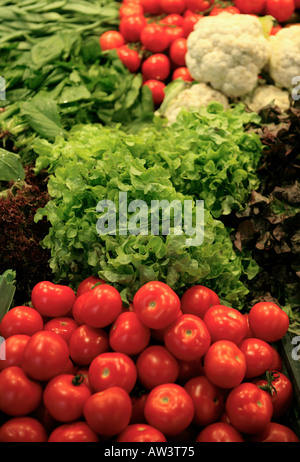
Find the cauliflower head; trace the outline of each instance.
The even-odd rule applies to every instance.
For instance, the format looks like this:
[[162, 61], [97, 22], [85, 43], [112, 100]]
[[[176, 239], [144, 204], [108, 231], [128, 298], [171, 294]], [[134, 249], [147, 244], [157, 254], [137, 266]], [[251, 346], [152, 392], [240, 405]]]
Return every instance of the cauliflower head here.
[[259, 73], [265, 66], [269, 59], [270, 51], [269, 41], [265, 38], [261, 22], [257, 17], [249, 15], [234, 15], [227, 13], [223, 13], [217, 16], [206, 16], [195, 25], [194, 30], [187, 39], [187, 46], [186, 63], [190, 73], [195, 80], [211, 84], [213, 88], [220, 91], [229, 97], [240, 97], [250, 92], [256, 87]]
[[251, 93], [242, 98], [242, 101], [251, 111], [258, 112], [266, 106], [270, 104], [278, 106], [283, 113], [288, 110], [290, 106], [289, 92], [285, 90], [279, 88], [273, 85], [260, 85], [254, 89]]
[[277, 85], [290, 90], [293, 86], [292, 81], [293, 77], [300, 76], [300, 25], [295, 25], [281, 29], [275, 36], [270, 37], [270, 42], [271, 48], [269, 66], [269, 74]]
[[219, 102], [223, 105], [224, 109], [229, 109], [229, 103], [227, 97], [218, 91], [214, 90], [208, 85], [204, 83], [196, 83], [187, 88], [182, 91], [175, 97], [171, 100], [164, 114], [167, 119], [169, 123], [175, 123], [177, 116], [182, 108], [189, 110], [193, 110], [197, 111], [202, 107], [207, 107], [210, 102], [215, 101]]

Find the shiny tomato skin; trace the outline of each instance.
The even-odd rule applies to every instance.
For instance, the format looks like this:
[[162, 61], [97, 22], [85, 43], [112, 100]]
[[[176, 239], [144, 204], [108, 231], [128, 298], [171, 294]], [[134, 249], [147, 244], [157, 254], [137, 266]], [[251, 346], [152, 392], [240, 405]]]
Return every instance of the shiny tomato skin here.
[[141, 36], [142, 32], [147, 25], [147, 22], [144, 16], [135, 14], [135, 15], [123, 17], [120, 22], [119, 29], [124, 38], [128, 42], [138, 42], [141, 40]]
[[131, 48], [126, 45], [123, 45], [117, 49], [117, 53], [124, 66], [132, 73], [136, 72], [140, 68], [142, 60], [137, 50]]
[[0, 373], [0, 411], [10, 416], [17, 417], [25, 416], [35, 410], [40, 404], [42, 400], [42, 386], [29, 378], [21, 368], [17, 366], [13, 366], [5, 369]]
[[270, 346], [272, 353], [273, 358], [269, 371], [276, 371], [281, 372], [283, 368], [283, 361], [279, 353], [275, 347], [271, 345]]
[[137, 375], [136, 365], [130, 357], [122, 353], [114, 352], [108, 352], [99, 355], [92, 361], [89, 367], [89, 382], [94, 391], [99, 392], [111, 387], [120, 387], [125, 389], [129, 393], [132, 391], [136, 383]]
[[190, 380], [184, 385], [184, 389], [188, 392], [192, 399], [194, 404], [195, 412], [193, 420], [194, 424], [202, 427], [207, 426], [218, 420], [224, 407], [224, 392], [213, 384], [204, 376], [198, 376]]
[[146, 389], [150, 390], [164, 383], [172, 383], [176, 381], [179, 373], [179, 366], [177, 361], [173, 355], [165, 348], [163, 346], [153, 345], [145, 349], [138, 357], [136, 363], [138, 378], [141, 383]]
[[231, 390], [226, 399], [226, 411], [232, 425], [239, 431], [246, 434], [256, 434], [261, 432], [271, 421], [273, 412], [273, 407], [270, 395], [266, 392], [260, 389], [253, 383], [244, 382]]
[[45, 405], [51, 416], [59, 422], [69, 422], [77, 420], [81, 418], [83, 414], [83, 408], [86, 401], [91, 395], [89, 388], [84, 384], [80, 376], [76, 376], [68, 374], [63, 374], [55, 377], [48, 382], [44, 390], [43, 399]]
[[174, 13], [173, 14], [169, 14], [159, 21], [162, 24], [174, 26], [181, 26], [183, 22], [183, 18], [182, 15]]
[[168, 37], [169, 41], [169, 46], [176, 40], [180, 38], [184, 38], [183, 28], [180, 26], [166, 26], [165, 29], [165, 31]]
[[192, 314], [201, 318], [202, 319], [209, 308], [215, 305], [220, 305], [220, 300], [218, 296], [215, 292], [208, 288], [204, 286], [200, 285], [195, 285], [185, 291], [181, 298], [181, 309], [184, 314]]
[[21, 364], [23, 352], [30, 338], [31, 337], [27, 335], [17, 334], [10, 337], [6, 339], [5, 344], [6, 355], [6, 359], [0, 359], [0, 371], [8, 367], [15, 366], [20, 366]]
[[264, 429], [262, 432], [254, 436], [251, 442], [267, 442], [272, 443], [276, 442], [285, 443], [300, 442], [296, 434], [288, 427], [284, 425], [274, 422], [270, 422]]
[[73, 333], [70, 340], [69, 345], [69, 352], [70, 356], [74, 363], [80, 366], [88, 366], [94, 358], [100, 354], [108, 351], [109, 347], [108, 334], [102, 329], [93, 328], [85, 324], [78, 327]]
[[158, 80], [152, 79], [151, 79], [144, 82], [143, 85], [148, 87], [150, 90], [152, 94], [153, 103], [155, 107], [158, 107], [163, 101], [165, 96], [165, 92], [164, 91], [166, 87], [166, 85], [162, 82]]
[[149, 58], [145, 59], [142, 65], [142, 73], [145, 79], [145, 80], [154, 79], [163, 81], [169, 77], [170, 71], [171, 66], [169, 58], [164, 54], [160, 53], [157, 53], [150, 56]]
[[203, 320], [206, 325], [211, 336], [212, 343], [221, 340], [228, 340], [232, 342], [237, 344], [241, 342], [246, 334], [247, 330], [247, 322], [245, 318], [242, 313], [235, 309], [226, 306], [220, 305], [215, 305], [207, 310], [203, 318]]
[[221, 442], [219, 443], [246, 442], [240, 432], [237, 431], [234, 427], [227, 423], [221, 422], [218, 422], [211, 424], [202, 430], [196, 438], [196, 442], [205, 442], [214, 443]]
[[145, 404], [145, 416], [148, 423], [162, 432], [164, 435], [169, 436], [175, 435], [185, 430], [192, 422], [194, 415], [194, 407], [192, 399], [184, 388], [177, 384], [170, 384], [166, 383], [156, 387], [150, 391]]
[[92, 289], [95, 285], [100, 283], [105, 284], [106, 282], [102, 279], [97, 276], [90, 276], [81, 281], [77, 288], [76, 294], [76, 298], [77, 298], [84, 293], [85, 293]]
[[204, 357], [204, 368], [205, 374], [210, 381], [220, 388], [229, 389], [237, 386], [244, 380], [246, 369], [246, 360], [244, 355], [238, 347], [237, 345], [230, 341], [222, 340], [223, 341], [218, 341], [212, 344]]
[[195, 13], [202, 12], [210, 8], [211, 5], [213, 4], [214, 0], [186, 0], [186, 8]]
[[216, 16], [225, 12], [232, 14], [239, 14], [241, 13], [239, 9], [233, 6], [228, 6], [230, 7], [222, 8], [218, 8], [216, 7], [212, 9], [209, 15], [210, 16]]
[[120, 32], [113, 30], [109, 31], [107, 31], [102, 34], [99, 39], [99, 42], [101, 50], [104, 51], [108, 50], [115, 49], [120, 46], [122, 46], [125, 42], [124, 38]]
[[132, 412], [132, 406], [130, 397], [124, 389], [119, 387], [112, 387], [100, 392], [94, 393], [89, 397], [84, 406], [84, 416], [87, 423], [96, 433], [106, 436], [112, 436], [121, 433], [129, 424]]
[[48, 438], [47, 433], [45, 429], [39, 421], [31, 417], [25, 416], [27, 417], [16, 417], [9, 420], [4, 423], [0, 428], [0, 443], [7, 442], [7, 443], [30, 442], [28, 443], [38, 442], [42, 443], [47, 442]]
[[79, 422], [74, 422], [61, 425], [54, 429], [50, 435], [48, 439], [48, 443], [54, 442], [52, 443], [65, 442], [88, 442], [92, 443], [95, 442], [99, 442], [99, 438], [97, 434], [90, 428], [86, 422], [82, 421], [77, 421]]
[[34, 334], [28, 342], [24, 350], [21, 365], [27, 375], [36, 380], [47, 381], [60, 373], [63, 369], [69, 359], [69, 349], [67, 344], [61, 336], [49, 331], [41, 331]]
[[103, 284], [97, 286], [89, 292], [87, 297], [84, 302], [80, 314], [87, 325], [97, 328], [103, 328], [108, 326], [115, 321], [115, 320], [122, 311], [122, 299], [120, 293], [112, 286], [108, 284]]
[[211, 343], [211, 338], [208, 330], [204, 322], [196, 316], [187, 314], [184, 314], [178, 318], [166, 329], [164, 339], [165, 347], [178, 359], [186, 361], [192, 361], [205, 355], [209, 348]]
[[241, 13], [246, 14], [256, 14], [258, 15], [263, 13], [264, 11], [266, 0], [234, 0], [234, 2], [235, 6], [239, 9]]
[[181, 14], [186, 8], [186, 1], [184, 0], [160, 0], [160, 5], [163, 12], [169, 14]]
[[0, 324], [0, 335], [6, 339], [13, 335], [21, 334], [22, 335], [27, 335], [31, 336], [37, 332], [43, 330], [43, 320], [41, 315], [34, 309], [30, 307], [22, 306], [16, 306], [8, 311], [3, 317]]
[[119, 434], [116, 441], [121, 443], [128, 442], [140, 443], [143, 442], [167, 442], [166, 437], [157, 429], [146, 424], [134, 424], [128, 426], [123, 432]]
[[76, 299], [74, 304], [72, 308], [72, 316], [77, 324], [79, 326], [85, 324], [85, 322], [82, 316], [82, 309], [88, 296], [90, 291], [88, 291], [79, 295]]
[[69, 287], [65, 285], [54, 284], [48, 281], [41, 281], [34, 286], [31, 295], [31, 299], [33, 306], [42, 316], [49, 317], [58, 317], [65, 316], [71, 311], [75, 301], [76, 296], [74, 291]]
[[183, 31], [183, 36], [186, 38], [193, 32], [195, 24], [200, 20], [204, 17], [203, 16], [196, 13], [192, 13], [191, 11], [191, 14], [187, 16], [183, 19], [182, 25]]
[[145, 26], [142, 30], [140, 34], [140, 40], [143, 46], [148, 50], [154, 53], [159, 53], [164, 51], [168, 48], [169, 44], [169, 38], [165, 31], [164, 27], [158, 24], [150, 23]]
[[69, 358], [66, 363], [62, 370], [61, 370], [60, 374], [70, 374], [74, 375], [75, 371], [76, 373], [76, 368], [71, 359]]
[[254, 334], [254, 336], [265, 341], [269, 343], [275, 342], [281, 339], [286, 333], [288, 329], [289, 325], [289, 318], [287, 314], [277, 305], [271, 302], [260, 302], [251, 307], [249, 314], [249, 324]]
[[112, 350], [126, 354], [130, 356], [136, 355], [142, 352], [148, 345], [150, 338], [150, 329], [143, 324], [141, 322], [135, 312], [128, 311], [120, 314], [111, 327], [109, 334], [109, 343]]
[[152, 329], [162, 329], [168, 327], [177, 317], [180, 310], [180, 300], [176, 293], [166, 284], [158, 281], [153, 281], [145, 284], [136, 292], [133, 301], [134, 310], [143, 324]]
[[266, 342], [262, 340], [254, 338], [249, 338], [242, 340], [238, 346], [244, 355], [246, 360], [246, 369], [245, 378], [247, 379], [257, 377], [263, 374], [270, 368], [272, 363], [273, 357], [272, 351], [270, 345]]
[[186, 57], [187, 49], [187, 40], [185, 37], [181, 37], [176, 39], [171, 43], [169, 51], [169, 55], [171, 60], [175, 65], [182, 66], [186, 66], [185, 55]]
[[[272, 402], [273, 406], [273, 420], [283, 416], [290, 409], [292, 405], [294, 392], [292, 384], [289, 378], [284, 374], [282, 372], [272, 371], [272, 373], [274, 376], [274, 380], [272, 380], [272, 385], [276, 390], [272, 390], [271, 397]], [[265, 380], [255, 380], [255, 385], [260, 386], [265, 386], [269, 383]]]
[[266, 0], [265, 9], [265, 14], [273, 16], [277, 21], [281, 23], [286, 21], [290, 19], [295, 10], [295, 7], [294, 0]]
[[172, 80], [175, 80], [180, 78], [183, 80], [188, 82], [192, 82], [194, 80], [190, 74], [190, 73], [187, 67], [179, 67], [173, 72], [172, 76]]
[[123, 18], [124, 16], [141, 15], [144, 13], [143, 6], [140, 4], [142, 3], [125, 3], [127, 4], [122, 4], [119, 10], [119, 14], [120, 18]]
[[68, 345], [73, 332], [78, 328], [78, 325], [75, 320], [69, 317], [57, 317], [59, 318], [54, 318], [49, 320], [49, 321], [44, 324], [44, 330], [53, 332], [60, 336], [65, 340]]
[[247, 329], [246, 333], [244, 337], [244, 339], [248, 338], [252, 338], [255, 337], [253, 332], [250, 327], [249, 320], [249, 314], [247, 313], [245, 313], [244, 316], [246, 320], [247, 324]]

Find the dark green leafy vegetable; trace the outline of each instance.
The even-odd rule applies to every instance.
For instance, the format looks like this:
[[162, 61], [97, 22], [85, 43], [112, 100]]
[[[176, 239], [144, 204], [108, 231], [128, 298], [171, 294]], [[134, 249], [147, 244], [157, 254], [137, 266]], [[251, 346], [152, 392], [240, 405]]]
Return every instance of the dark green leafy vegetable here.
[[0, 277], [0, 322], [9, 309], [13, 300], [16, 288], [15, 284], [16, 284], [15, 277], [16, 279], [16, 272], [12, 270], [6, 270]]
[[24, 180], [25, 176], [24, 170], [17, 154], [12, 153], [1, 148], [0, 149], [0, 181]]

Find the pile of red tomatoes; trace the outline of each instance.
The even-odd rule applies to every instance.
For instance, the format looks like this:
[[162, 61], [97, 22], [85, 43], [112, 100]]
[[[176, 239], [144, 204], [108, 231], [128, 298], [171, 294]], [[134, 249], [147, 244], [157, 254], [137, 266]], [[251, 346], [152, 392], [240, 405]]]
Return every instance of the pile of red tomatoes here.
[[0, 333], [6, 344], [6, 359], [0, 360], [0, 442], [173, 442], [224, 442], [269, 441], [298, 442], [297, 434], [280, 420], [290, 409], [293, 399], [293, 387], [288, 377], [282, 373], [282, 361], [275, 344], [286, 334], [289, 326], [289, 319], [286, 313], [274, 303], [264, 302], [256, 303], [247, 314], [221, 304], [218, 295], [207, 287], [196, 285], [186, 290], [181, 298], [165, 283], [154, 281], [146, 283], [136, 293], [130, 307], [125, 307], [118, 289], [93, 276], [82, 281], [75, 293], [69, 286], [42, 281], [32, 289], [32, 306], [17, 306], [7, 311], [0, 324]]

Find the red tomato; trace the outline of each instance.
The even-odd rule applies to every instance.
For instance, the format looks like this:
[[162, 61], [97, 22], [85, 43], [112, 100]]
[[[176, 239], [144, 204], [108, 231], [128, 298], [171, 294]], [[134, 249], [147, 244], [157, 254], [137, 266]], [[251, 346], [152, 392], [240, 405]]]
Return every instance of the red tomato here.
[[186, 8], [195, 13], [200, 12], [202, 12], [209, 9], [214, 2], [214, 0], [186, 0]]
[[91, 395], [89, 388], [83, 383], [83, 377], [66, 374], [62, 374], [55, 377], [47, 383], [44, 391], [43, 398], [44, 403], [48, 411], [53, 418], [60, 422], [69, 422], [77, 420], [81, 418], [83, 414], [83, 407], [86, 401]]
[[[270, 390], [273, 407], [273, 419], [276, 419], [284, 415], [290, 408], [292, 404], [293, 398], [293, 387], [291, 382], [287, 376], [282, 373], [275, 371], [271, 372], [273, 378], [272, 383], [272, 387], [275, 387]], [[268, 380], [257, 380], [253, 383], [260, 387], [265, 387], [268, 392]]]
[[128, 442], [133, 442], [137, 443], [146, 442], [167, 442], [166, 437], [157, 429], [149, 425], [145, 424], [134, 424], [128, 426], [123, 432], [119, 434], [116, 441], [121, 443]]
[[209, 308], [215, 305], [220, 305], [220, 300], [218, 296], [215, 292], [208, 288], [204, 286], [200, 285], [196, 285], [191, 287], [185, 291], [181, 298], [181, 309], [184, 314], [192, 314], [201, 318], [202, 319]]
[[283, 368], [283, 362], [281, 357], [277, 350], [271, 345], [270, 346], [272, 353], [273, 358], [269, 371], [276, 371], [281, 372]]
[[232, 389], [226, 399], [226, 411], [233, 426], [242, 433], [251, 434], [256, 434], [261, 432], [270, 423], [273, 412], [273, 408], [270, 395], [266, 392], [258, 388], [255, 384], [245, 382]]
[[160, 4], [161, 8], [164, 13], [173, 14], [181, 14], [186, 8], [186, 0], [160, 0]]
[[[104, 51], [118, 48], [118, 47], [123, 45], [125, 42], [123, 35], [120, 32], [113, 30], [104, 32], [100, 37], [99, 42], [102, 51]], [[77, 291], [78, 296], [82, 293]]]
[[249, 321], [250, 327], [256, 337], [265, 341], [269, 343], [275, 342], [281, 339], [286, 333], [288, 329], [289, 325], [289, 318], [287, 314], [277, 305], [271, 302], [259, 302], [252, 307], [249, 314]]
[[156, 53], [158, 54], [154, 54], [145, 60], [142, 65], [142, 73], [146, 81], [147, 80], [155, 79], [164, 81], [163, 80], [167, 79], [170, 73], [171, 64], [169, 59], [166, 55], [161, 53]]
[[167, 49], [169, 45], [169, 38], [166, 32], [164, 27], [158, 24], [152, 23], [146, 25], [142, 30], [140, 36], [140, 40], [144, 47], [148, 50], [154, 53], [159, 53]]
[[6, 359], [0, 359], [0, 371], [8, 367], [15, 366], [20, 366], [22, 358], [23, 352], [30, 338], [31, 337], [27, 335], [18, 335], [14, 335], [6, 339], [5, 345], [6, 353]]
[[90, 384], [95, 391], [102, 391], [110, 387], [120, 387], [125, 389], [129, 393], [132, 391], [135, 385], [137, 377], [137, 372], [135, 364], [130, 357], [122, 353], [113, 352], [109, 352], [98, 355], [91, 363], [89, 369], [89, 380]]
[[204, 375], [203, 358], [204, 357], [200, 357], [193, 361], [186, 361], [178, 360], [179, 368], [179, 373], [177, 381], [180, 384], [184, 384], [189, 380], [195, 377], [202, 375]]
[[72, 315], [78, 326], [85, 324], [81, 314], [82, 310], [82, 308], [88, 296], [90, 291], [88, 291], [79, 295], [76, 299], [72, 309]]
[[69, 352], [68, 345], [62, 337], [52, 332], [42, 331], [33, 335], [28, 342], [24, 350], [21, 365], [25, 372], [34, 379], [42, 381], [47, 381], [60, 373], [69, 359]]
[[88, 387], [92, 394], [94, 391], [91, 386], [89, 382], [88, 367], [84, 367], [82, 368], [77, 368], [76, 370], [76, 374], [73, 375], [81, 375], [83, 378], [83, 383]]
[[76, 368], [71, 359], [69, 358], [66, 363], [62, 370], [61, 370], [60, 374], [70, 374], [74, 375], [76, 370]]
[[243, 442], [245, 441], [240, 433], [233, 427], [229, 424], [222, 422], [217, 422], [208, 426], [202, 430], [197, 437], [196, 442], [205, 442], [214, 443], [221, 442], [219, 443]]
[[128, 42], [136, 42], [140, 41], [142, 30], [147, 26], [147, 22], [144, 15], [135, 15], [123, 17], [120, 22], [119, 29], [124, 38]]
[[211, 11], [209, 15], [210, 16], [216, 16], [222, 13], [226, 12], [232, 14], [239, 14], [241, 13], [239, 9], [233, 6], [231, 6], [224, 8], [220, 8], [214, 7]]
[[47, 433], [45, 429], [39, 421], [31, 417], [15, 417], [5, 422], [0, 428], [0, 442], [16, 443], [23, 442], [21, 443], [28, 442], [32, 443], [35, 442], [39, 442], [43, 443], [48, 441], [48, 437]]
[[175, 64], [179, 66], [184, 66], [186, 65], [185, 58], [187, 51], [187, 39], [183, 37], [182, 37], [173, 41], [170, 47], [169, 54], [171, 61]]
[[238, 346], [244, 355], [246, 360], [246, 370], [245, 377], [246, 379], [257, 377], [265, 373], [270, 367], [272, 363], [273, 357], [272, 351], [269, 344], [262, 340], [254, 338], [249, 338], [243, 340]]
[[123, 388], [117, 387], [111, 387], [103, 391], [96, 393], [90, 396], [85, 403], [84, 408], [84, 416], [87, 423], [96, 433], [106, 436], [112, 436], [121, 433], [129, 424], [132, 411], [132, 407], [131, 400], [127, 392]]
[[185, 81], [191, 82], [194, 80], [191, 76], [187, 67], [179, 67], [173, 72], [172, 76], [172, 80], [175, 80], [180, 78]]
[[294, 0], [296, 9], [300, 8], [300, 0]]
[[244, 339], [247, 338], [253, 338], [254, 336], [254, 334], [250, 327], [249, 320], [249, 314], [247, 313], [245, 313], [244, 316], [246, 320], [247, 324], [247, 331], [244, 337]]
[[34, 418], [40, 422], [47, 432], [48, 436], [60, 423], [53, 418], [50, 414], [42, 401], [40, 405], [38, 407], [30, 416]]
[[277, 25], [273, 26], [271, 30], [270, 35], [275, 35], [282, 29], [282, 25], [281, 27], [278, 23]]
[[212, 343], [221, 340], [228, 340], [234, 343], [238, 344], [245, 337], [247, 330], [247, 322], [245, 318], [242, 313], [235, 309], [226, 306], [220, 305], [215, 305], [207, 310], [203, 318], [203, 320], [206, 325], [211, 336]]
[[37, 332], [43, 330], [43, 320], [40, 314], [34, 309], [30, 307], [22, 306], [18, 306], [9, 310], [3, 317], [0, 324], [0, 333], [2, 337], [7, 338], [14, 335], [21, 334], [31, 336]]
[[191, 11], [191, 14], [185, 17], [183, 20], [182, 26], [183, 30], [183, 35], [186, 39], [194, 29], [195, 24], [201, 19], [203, 18], [203, 16], [196, 13], [192, 13]]
[[234, 0], [234, 3], [241, 13], [246, 14], [255, 14], [259, 15], [263, 13], [264, 11], [266, 0]]
[[192, 399], [184, 388], [179, 385], [167, 383], [158, 386], [151, 390], [147, 398], [145, 405], [145, 416], [148, 423], [162, 432], [164, 435], [169, 436], [175, 435], [186, 429], [192, 422], [194, 414], [194, 407]]
[[174, 13], [175, 14], [170, 14], [166, 16], [162, 19], [160, 21], [161, 24], [176, 26], [181, 26], [183, 22], [183, 18], [182, 15]]
[[88, 426], [86, 422], [82, 421], [77, 421], [79, 422], [74, 422], [66, 424], [59, 426], [53, 430], [49, 437], [48, 442], [91, 442], [91, 443], [95, 442], [99, 442], [99, 438], [97, 434]]
[[161, 329], [170, 325], [177, 317], [180, 310], [180, 300], [176, 293], [166, 284], [158, 281], [153, 281], [145, 284], [136, 292], [133, 301], [134, 310], [143, 324], [152, 329]]
[[137, 50], [130, 48], [126, 45], [122, 46], [117, 49], [117, 53], [124, 66], [128, 68], [129, 71], [133, 73], [137, 71], [140, 67], [142, 60]]
[[288, 427], [284, 425], [274, 422], [270, 422], [264, 429], [262, 432], [254, 436], [251, 442], [271, 442], [269, 443], [278, 442], [287, 443], [298, 442], [300, 441], [295, 433]]
[[176, 381], [179, 373], [179, 366], [177, 361], [171, 353], [167, 349], [162, 346], [153, 345], [147, 348], [140, 354], [136, 362], [137, 371], [139, 380], [144, 387], [150, 390], [159, 385], [165, 383], [172, 383]]
[[143, 7], [141, 3], [129, 3], [128, 1], [128, 3], [121, 5], [120, 9], [119, 10], [119, 14], [120, 18], [122, 18], [126, 16], [138, 15], [142, 15], [144, 12]]
[[[98, 277], [99, 276], [91, 276], [81, 281], [81, 282], [78, 287], [76, 292], [76, 296], [77, 298], [84, 293], [85, 293], [92, 289], [95, 285], [100, 283], [105, 284], [106, 282]], [[123, 38], [123, 42], [124, 44], [124, 40]]]
[[187, 361], [195, 360], [205, 355], [210, 346], [211, 338], [208, 330], [204, 322], [196, 316], [187, 314], [184, 314], [174, 321], [166, 330], [164, 338], [165, 346], [176, 358]]
[[183, 37], [183, 28], [180, 26], [166, 26], [165, 29], [166, 34], [167, 34], [169, 41], [169, 45], [175, 41], [176, 40]]
[[75, 320], [69, 317], [57, 317], [59, 318], [54, 318], [47, 322], [44, 326], [44, 330], [46, 331], [50, 331], [59, 335], [65, 340], [68, 345], [73, 332], [78, 328], [78, 325]]
[[24, 416], [34, 411], [39, 405], [42, 399], [42, 386], [30, 379], [25, 373], [23, 369], [17, 366], [13, 366], [5, 369], [0, 373], [0, 411], [10, 416]]
[[[155, 339], [157, 342], [164, 343], [164, 335], [166, 330], [168, 326], [166, 328], [160, 329], [151, 329], [151, 338]], [[182, 314], [181, 309], [178, 314], [177, 318], [179, 318]]]
[[103, 328], [112, 324], [122, 311], [122, 299], [120, 293], [113, 286], [106, 284], [97, 286], [89, 292], [85, 300], [80, 313], [85, 323], [92, 327], [99, 328]]
[[75, 292], [69, 287], [65, 285], [54, 284], [48, 281], [42, 281], [35, 285], [32, 291], [31, 295], [31, 299], [33, 306], [42, 316], [51, 317], [55, 317], [64, 316], [68, 314], [72, 308], [74, 304], [75, 300]]
[[150, 329], [141, 323], [136, 313], [132, 311], [121, 313], [111, 327], [109, 335], [109, 343], [112, 350], [126, 354], [130, 356], [140, 354], [147, 346], [150, 339]]
[[89, 365], [94, 358], [100, 354], [109, 351], [109, 346], [108, 335], [104, 330], [91, 327], [87, 325], [82, 325], [75, 330], [72, 335], [70, 340], [69, 347], [69, 353], [72, 360], [77, 364], [81, 366]]
[[130, 421], [130, 424], [137, 424], [146, 423], [144, 412], [145, 403], [148, 395], [148, 393], [143, 393], [138, 396], [131, 396], [132, 406], [132, 413]]
[[283, 22], [287, 21], [291, 17], [295, 10], [295, 7], [294, 0], [266, 0], [265, 10], [265, 14], [273, 16], [278, 22]]
[[190, 380], [185, 384], [184, 388], [192, 398], [194, 404], [195, 412], [193, 420], [194, 424], [201, 426], [207, 426], [216, 421], [220, 416], [224, 406], [224, 400], [223, 391], [212, 383], [204, 376], [198, 376]]
[[152, 94], [153, 102], [155, 106], [159, 106], [163, 101], [165, 96], [165, 94], [164, 90], [166, 86], [163, 82], [153, 79], [152, 79], [145, 81], [143, 85], [148, 87], [150, 90]]
[[150, 14], [155, 16], [160, 14], [161, 12], [160, 0], [141, 0], [141, 5], [142, 3], [143, 9], [145, 14]]
[[235, 387], [241, 383], [244, 378], [246, 370], [246, 360], [244, 355], [235, 343], [225, 340], [215, 342], [211, 345], [204, 358], [204, 368], [207, 378], [213, 383], [221, 388], [229, 389]]

